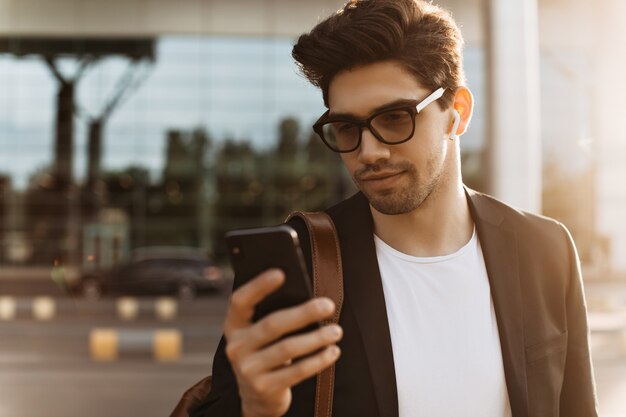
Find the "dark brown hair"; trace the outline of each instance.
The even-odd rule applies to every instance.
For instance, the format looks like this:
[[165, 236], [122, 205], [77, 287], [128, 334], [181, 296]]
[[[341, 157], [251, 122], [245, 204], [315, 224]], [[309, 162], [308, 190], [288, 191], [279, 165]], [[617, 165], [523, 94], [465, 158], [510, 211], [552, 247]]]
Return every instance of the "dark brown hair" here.
[[463, 39], [459, 29], [449, 13], [441, 8], [423, 0], [351, 0], [340, 10], [315, 26], [310, 33], [301, 35], [292, 50], [292, 55], [306, 78], [314, 85], [322, 89], [324, 104], [328, 107], [328, 87], [334, 76], [341, 71], [381, 61], [392, 60], [400, 63], [426, 87], [434, 89], [441, 87], [447, 88], [446, 93], [438, 102], [444, 110], [452, 104], [454, 89], [465, 84], [462, 60]]

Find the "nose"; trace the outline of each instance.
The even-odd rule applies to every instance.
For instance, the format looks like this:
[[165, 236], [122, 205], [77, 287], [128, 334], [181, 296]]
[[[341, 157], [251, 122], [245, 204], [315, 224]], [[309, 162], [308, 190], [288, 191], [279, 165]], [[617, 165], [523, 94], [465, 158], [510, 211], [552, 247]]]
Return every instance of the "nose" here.
[[384, 144], [373, 135], [369, 129], [364, 128], [360, 145], [358, 149], [358, 161], [367, 165], [372, 164], [382, 159], [388, 159], [390, 155], [389, 145]]

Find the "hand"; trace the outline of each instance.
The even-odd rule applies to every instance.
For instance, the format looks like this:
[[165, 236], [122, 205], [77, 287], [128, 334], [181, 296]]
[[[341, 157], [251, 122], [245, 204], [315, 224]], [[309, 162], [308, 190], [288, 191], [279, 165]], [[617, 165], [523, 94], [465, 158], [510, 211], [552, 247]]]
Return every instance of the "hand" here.
[[[291, 387], [330, 366], [338, 359], [340, 352], [335, 343], [342, 338], [342, 329], [336, 325], [325, 326], [310, 332], [291, 336], [279, 341], [280, 337], [331, 316], [335, 308], [333, 302], [327, 298], [318, 298], [294, 307], [273, 312], [255, 323], [251, 323], [255, 306], [262, 300], [282, 285], [285, 279], [284, 273], [278, 270], [268, 270], [239, 288], [232, 294], [225, 321], [226, 354], [231, 364], [236, 377], [242, 402], [242, 413], [244, 417], [279, 417], [287, 412], [292, 400]], [[293, 359], [313, 353], [323, 348], [323, 350], [293, 363]]]

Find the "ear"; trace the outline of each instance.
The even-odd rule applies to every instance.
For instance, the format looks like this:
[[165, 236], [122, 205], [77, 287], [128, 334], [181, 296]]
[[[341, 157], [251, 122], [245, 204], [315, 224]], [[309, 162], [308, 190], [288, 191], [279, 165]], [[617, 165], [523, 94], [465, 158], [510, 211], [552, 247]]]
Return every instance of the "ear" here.
[[458, 123], [454, 123], [454, 119], [449, 127], [453, 128], [457, 124], [456, 132], [450, 132], [458, 137], [462, 135], [466, 132], [470, 122], [473, 110], [473, 96], [470, 90], [466, 87], [462, 86], [457, 89], [455, 93], [453, 105], [453, 109], [457, 111], [459, 115], [459, 119]]

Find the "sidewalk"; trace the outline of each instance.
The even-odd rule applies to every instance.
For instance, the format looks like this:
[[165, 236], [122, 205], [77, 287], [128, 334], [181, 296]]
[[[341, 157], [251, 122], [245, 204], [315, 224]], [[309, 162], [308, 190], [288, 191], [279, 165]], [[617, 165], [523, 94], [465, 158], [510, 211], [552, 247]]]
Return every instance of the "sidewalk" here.
[[591, 332], [591, 345], [598, 396], [600, 417], [626, 417], [626, 281], [616, 280], [590, 280], [585, 282], [585, 291], [587, 300], [589, 324]]

